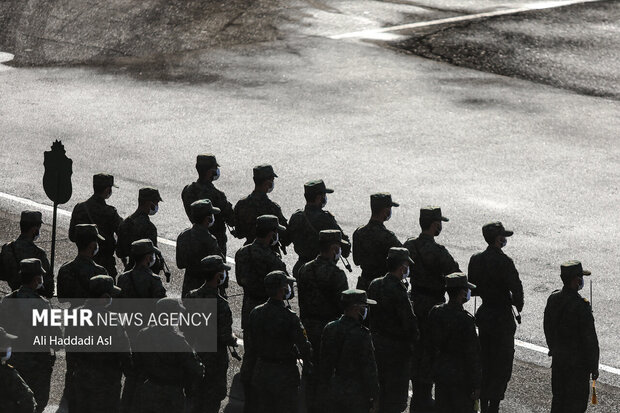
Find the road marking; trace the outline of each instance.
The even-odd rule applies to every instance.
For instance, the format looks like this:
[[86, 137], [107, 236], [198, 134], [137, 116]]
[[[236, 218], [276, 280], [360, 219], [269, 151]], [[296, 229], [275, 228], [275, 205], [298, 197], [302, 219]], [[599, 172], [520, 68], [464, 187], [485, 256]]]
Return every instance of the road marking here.
[[[13, 202], [19, 203], [26, 206], [49, 212], [53, 212], [53, 207], [30, 200], [2, 192], [0, 192], [0, 197]], [[515, 345], [521, 347], [540, 353], [547, 354], [549, 350], [547, 348], [530, 343], [515, 339]], [[606, 365], [600, 364], [600, 369], [609, 373], [620, 376], [620, 369]], [[158, 237], [158, 242], [169, 246], [176, 247], [176, 242], [164, 238]], [[68, 211], [58, 208], [58, 213], [62, 215], [70, 217], [71, 213]], [[235, 264], [234, 259], [230, 257], [226, 257], [227, 262], [233, 265]], [[243, 340], [239, 339], [238, 342], [240, 346], [243, 346]], [[235, 277], [231, 276], [232, 281], [236, 281]]]
[[427, 27], [438, 25], [456, 23], [505, 15], [515, 14], [524, 12], [556, 8], [572, 5], [595, 2], [604, 1], [605, 0], [561, 0], [557, 1], [540, 2], [529, 4], [519, 7], [505, 9], [454, 17], [414, 23], [393, 26], [381, 28], [365, 30], [347, 33], [328, 36], [329, 38], [337, 40], [351, 38], [367, 38], [378, 39], [380, 34], [385, 33]]

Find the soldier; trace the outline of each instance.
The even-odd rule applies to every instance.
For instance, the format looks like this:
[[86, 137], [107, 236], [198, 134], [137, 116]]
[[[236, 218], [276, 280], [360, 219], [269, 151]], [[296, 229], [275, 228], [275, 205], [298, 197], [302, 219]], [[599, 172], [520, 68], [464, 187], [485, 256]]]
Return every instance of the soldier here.
[[220, 214], [220, 209], [213, 206], [210, 200], [204, 199], [195, 202], [191, 204], [191, 211], [194, 223], [192, 227], [185, 230], [177, 237], [176, 258], [178, 269], [185, 269], [182, 291], [182, 297], [185, 297], [190, 291], [199, 287], [204, 283], [204, 272], [201, 268], [201, 259], [210, 255], [223, 255], [214, 234], [212, 235], [209, 228], [213, 226], [215, 221], [215, 215]]
[[[320, 353], [321, 335], [327, 323], [337, 319], [342, 314], [340, 304], [341, 293], [349, 288], [346, 275], [337, 265], [341, 252], [349, 243], [342, 239], [342, 232], [338, 230], [324, 230], [319, 233], [320, 254], [313, 260], [303, 265], [298, 276], [298, 288], [300, 315], [301, 320], [306, 329], [309, 340], [313, 348], [313, 364], [316, 370], [320, 369], [319, 359]], [[306, 402], [309, 412], [318, 411], [319, 407], [316, 402], [319, 395], [317, 395], [318, 375], [313, 375], [306, 381]]]
[[251, 383], [258, 395], [258, 412], [263, 413], [284, 413], [297, 412], [300, 377], [296, 362], [298, 358], [302, 358], [304, 365], [304, 370], [307, 374], [312, 368], [312, 348], [306, 336], [304, 328], [298, 316], [291, 310], [285, 306], [284, 300], [288, 300], [292, 294], [292, 285], [295, 280], [282, 271], [274, 271], [265, 276], [265, 287], [270, 297], [267, 302], [255, 308], [251, 313], [245, 341], [248, 345], [246, 349], [246, 357], [255, 361]]
[[[204, 367], [183, 336], [172, 326], [149, 326], [141, 330], [136, 339], [137, 347], [157, 349], [161, 343], [165, 343], [166, 348], [174, 348], [175, 352], [165, 351], [137, 352], [133, 354], [135, 369], [144, 380], [138, 385], [134, 398], [134, 406], [131, 412], [144, 413], [184, 413], [186, 399], [184, 388], [188, 391], [196, 385], [204, 376]], [[156, 302], [156, 313], [178, 313], [186, 310], [176, 299], [168, 298], [162, 298]]]
[[161, 254], [149, 239], [142, 239], [133, 242], [131, 246], [131, 257], [135, 264], [133, 269], [120, 275], [117, 282], [118, 287], [122, 289], [121, 298], [162, 298], [166, 296], [166, 290], [163, 286], [161, 278], [151, 271], [151, 267], [155, 264], [157, 255]]
[[544, 331], [552, 362], [552, 391], [553, 395], [551, 413], [581, 413], [586, 411], [589, 397], [589, 379], [596, 380], [599, 375], [599, 348], [592, 310], [590, 303], [577, 292], [584, 287], [584, 276], [589, 276], [592, 272], [583, 270], [582, 265], [579, 261], [567, 261], [561, 265], [561, 278], [564, 284], [562, 289], [554, 291], [548, 299], [544, 313]]
[[[136, 211], [122, 222], [118, 230], [118, 242], [116, 251], [117, 255], [123, 262], [126, 271], [130, 270], [134, 264], [131, 259], [127, 259], [131, 253], [131, 243], [137, 240], [146, 238], [151, 240], [156, 247], [157, 245], [157, 228], [151, 221], [149, 217], [155, 215], [158, 211], [158, 204], [163, 201], [158, 190], [150, 187], [146, 187], [139, 190], [138, 207]], [[153, 268], [153, 272], [159, 273], [163, 267], [163, 257], [158, 256], [158, 261]]]
[[274, 171], [272, 165], [260, 165], [253, 168], [253, 178], [255, 185], [254, 191], [248, 196], [238, 201], [234, 208], [234, 217], [236, 225], [235, 230], [235, 236], [240, 239], [246, 238], [245, 245], [250, 243], [256, 238], [255, 228], [256, 218], [262, 215], [274, 215], [278, 218], [280, 225], [287, 227], [288, 224], [282, 213], [280, 206], [276, 203], [270, 200], [267, 194], [273, 191], [274, 187], [274, 180], [277, 176]]
[[472, 413], [474, 409], [474, 402], [480, 397], [481, 375], [480, 347], [476, 333], [474, 317], [463, 308], [463, 304], [470, 299], [471, 292], [476, 286], [468, 282], [465, 274], [458, 272], [448, 275], [445, 279], [449, 302], [433, 307], [429, 315], [430, 337], [434, 351], [432, 369], [432, 374], [436, 384], [435, 389], [436, 404], [435, 408], [438, 413]]
[[15, 240], [2, 246], [2, 250], [0, 254], [3, 278], [6, 279], [12, 291], [18, 289], [22, 283], [19, 274], [20, 263], [22, 259], [35, 258], [40, 260], [45, 271], [44, 282], [40, 295], [50, 299], [54, 294], [54, 279], [50, 267], [46, 252], [34, 243], [40, 236], [40, 230], [42, 223], [42, 213], [35, 211], [30, 211], [26, 210], [21, 212], [20, 223], [20, 236]]
[[[7, 295], [0, 306], [0, 324], [6, 327], [10, 332], [20, 332], [27, 326], [31, 325], [31, 316], [33, 309], [50, 311], [51, 307], [48, 301], [38, 294], [43, 283], [45, 271], [40, 260], [35, 258], [21, 260], [19, 273], [21, 281], [20, 288]], [[32, 343], [16, 341], [16, 347], [18, 351], [13, 354], [12, 363], [34, 394], [37, 406], [36, 413], [43, 412], [48, 404], [52, 372], [56, 357], [54, 352], [58, 347], [38, 347], [39, 352], [30, 352], [19, 349], [30, 347]], [[49, 335], [62, 336], [62, 330], [50, 327], [41, 332]], [[12, 305], [8, 310], [9, 301], [19, 299], [15, 302], [20, 309], [18, 312]]]
[[482, 304], [475, 315], [479, 331], [479, 336], [482, 354], [482, 373], [481, 408], [483, 413], [497, 413], [511, 376], [514, 353], [514, 338], [516, 326], [512, 310], [514, 304], [520, 313], [524, 304], [524, 297], [522, 284], [513, 262], [502, 250], [506, 243], [506, 237], [513, 236], [513, 231], [505, 230], [501, 222], [492, 222], [483, 226], [482, 231], [484, 238], [488, 245], [486, 250], [471, 257], [468, 269], [470, 281], [478, 287], [472, 292], [482, 298]]
[[[257, 306], [266, 302], [269, 297], [265, 287], [264, 280], [267, 274], [277, 270], [286, 271], [286, 266], [282, 261], [279, 253], [271, 247], [277, 242], [278, 234], [285, 231], [285, 227], [281, 226], [277, 217], [272, 215], [264, 215], [257, 218], [255, 225], [256, 239], [250, 244], [245, 246], [238, 250], [235, 256], [237, 282], [244, 289], [241, 319], [241, 326], [245, 336], [248, 329], [250, 312]], [[253, 368], [253, 361], [244, 356], [241, 371], [241, 380], [243, 384], [245, 401], [244, 408], [245, 412], [255, 411], [257, 404], [257, 396], [254, 392], [251, 383]], [[248, 353], [248, 343], [246, 339], [245, 344], [246, 356]]]
[[430, 206], [420, 209], [419, 223], [422, 231], [418, 238], [409, 238], [404, 245], [409, 251], [414, 261], [411, 280], [411, 299], [419, 324], [421, 345], [414, 355], [412, 366], [412, 376], [413, 392], [411, 404], [411, 412], [431, 410], [434, 404], [432, 397], [432, 381], [430, 377], [429, 341], [428, 336], [429, 326], [427, 321], [429, 312], [434, 306], [445, 302], [445, 276], [451, 273], [460, 271], [459, 267], [445, 247], [435, 242], [435, 238], [442, 232], [442, 222], [449, 222], [448, 218], [443, 216], [440, 208]]
[[114, 278], [117, 276], [116, 262], [114, 255], [116, 244], [115, 236], [122, 221], [116, 209], [105, 202], [112, 194], [112, 188], [118, 188], [114, 183], [114, 176], [100, 173], [93, 176], [93, 183], [94, 193], [87, 201], [76, 204], [72, 212], [69, 230], [69, 240], [76, 242], [75, 228], [77, 224], [96, 224], [100, 233], [105, 240], [99, 244], [100, 250], [93, 260], [97, 263], [107, 269], [108, 274]]
[[99, 248], [98, 243], [106, 241], [99, 235], [96, 224], [77, 224], [75, 230], [75, 238], [78, 251], [77, 257], [73, 260], [62, 265], [58, 273], [58, 295], [59, 301], [65, 301], [72, 298], [87, 298], [89, 281], [93, 277], [97, 275], [107, 275], [105, 268], [95, 263], [93, 258], [97, 255]]
[[356, 288], [366, 291], [372, 280], [373, 280], [386, 274], [386, 263], [385, 259], [391, 247], [402, 247], [401, 243], [392, 232], [385, 228], [384, 223], [390, 219], [392, 212], [392, 207], [399, 207], [398, 203], [392, 201], [390, 193], [377, 193], [370, 196], [371, 209], [372, 215], [369, 222], [365, 226], [357, 228], [353, 235], [353, 259], [355, 264], [361, 267], [362, 273], [358, 281]]
[[204, 199], [209, 199], [215, 207], [219, 208], [221, 212], [215, 218], [215, 222], [211, 228], [210, 231], [215, 237], [224, 256], [226, 255], [227, 247], [226, 225], [233, 228], [235, 225], [232, 204], [228, 201], [225, 194], [214, 186], [213, 181], [219, 179], [220, 175], [220, 169], [214, 154], [209, 154], [197, 155], [196, 168], [199, 176], [197, 181], [186, 186], [183, 190], [181, 195], [185, 210], [188, 217], [193, 224], [191, 206], [193, 202]]
[[339, 413], [361, 413], [378, 412], [379, 406], [379, 386], [377, 368], [374, 353], [374, 348], [370, 332], [367, 328], [361, 325], [361, 321], [366, 318], [368, 311], [368, 305], [378, 304], [374, 300], [368, 299], [366, 293], [362, 290], [350, 289], [342, 293], [341, 298], [344, 314], [338, 320], [330, 322], [324, 329], [321, 341], [321, 357], [320, 373], [321, 390], [318, 394], [326, 400], [328, 408], [324, 409], [330, 412]]
[[[222, 257], [218, 255], [211, 255], [200, 261], [204, 272], [205, 283], [198, 289], [193, 290], [187, 295], [186, 306], [191, 309], [192, 299], [200, 299], [211, 298], [217, 300], [217, 352], [200, 352], [199, 356], [208, 373], [204, 377], [193, 390], [190, 402], [191, 408], [189, 413], [219, 413], [221, 403], [227, 395], [227, 375], [229, 364], [228, 347], [237, 347], [237, 339], [233, 334], [232, 329], [233, 317], [227, 300], [218, 293], [218, 286], [223, 284], [231, 267], [226, 265]], [[189, 337], [190, 342], [193, 343], [201, 337]]]
[[344, 233], [336, 221], [335, 217], [329, 212], [323, 209], [327, 202], [327, 194], [335, 192], [331, 189], [327, 188], [322, 180], [307, 182], [304, 186], [304, 196], [306, 200], [306, 207], [302, 210], [298, 210], [291, 216], [285, 237], [286, 243], [293, 242], [295, 251], [298, 255], [298, 260], [293, 268], [293, 275], [296, 279], [300, 268], [306, 263], [316, 258], [320, 251], [319, 238], [319, 233], [324, 230], [336, 230], [340, 231], [342, 237], [347, 243], [342, 249], [343, 258], [349, 257], [350, 249], [349, 238]]
[[19, 337], [6, 333], [4, 329], [0, 326], [0, 411], [7, 413], [35, 413], [36, 409], [36, 403], [34, 395], [32, 391], [14, 367], [7, 363], [11, 357], [13, 342]]
[[[71, 393], [74, 401], [75, 411], [81, 413], [115, 413], [119, 411], [120, 403], [121, 381], [123, 373], [128, 374], [132, 369], [131, 355], [129, 341], [123, 329], [120, 325], [108, 326], [99, 335], [112, 337], [113, 352], [73, 352], [67, 349], [67, 362], [72, 365]], [[118, 297], [121, 291], [114, 283], [112, 277], [105, 275], [97, 275], [89, 280], [89, 298], [82, 307], [93, 311], [93, 319], [107, 318], [108, 308], [114, 297]], [[77, 335], [77, 332], [72, 333], [72, 327], [68, 325], [66, 336]]]
[[407, 249], [400, 247], [391, 247], [387, 255], [387, 274], [372, 281], [368, 289], [368, 297], [376, 301], [377, 305], [370, 314], [370, 328], [374, 342], [380, 389], [379, 401], [381, 413], [395, 413], [404, 411], [406, 407], [408, 398], [410, 367], [413, 349], [419, 337], [418, 324], [410, 302], [405, 284], [412, 262]]

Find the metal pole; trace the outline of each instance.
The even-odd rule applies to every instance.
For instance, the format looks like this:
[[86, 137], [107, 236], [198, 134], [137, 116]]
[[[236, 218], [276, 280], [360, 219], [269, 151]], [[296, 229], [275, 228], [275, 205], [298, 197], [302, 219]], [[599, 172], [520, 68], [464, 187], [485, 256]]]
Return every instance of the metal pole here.
[[57, 216], [57, 208], [58, 204], [54, 201], [53, 211], [52, 234], [51, 247], [51, 251], [50, 268], [51, 274], [53, 277], [54, 272], [55, 252], [56, 236]]

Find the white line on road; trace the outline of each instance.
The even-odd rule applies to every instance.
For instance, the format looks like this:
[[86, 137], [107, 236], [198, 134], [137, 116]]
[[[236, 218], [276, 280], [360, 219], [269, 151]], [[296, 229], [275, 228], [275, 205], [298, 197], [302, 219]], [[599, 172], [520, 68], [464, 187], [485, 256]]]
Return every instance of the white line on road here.
[[540, 2], [528, 4], [520, 7], [504, 9], [455, 17], [406, 24], [381, 28], [365, 30], [329, 36], [328, 37], [335, 40], [351, 38], [377, 38], [377, 34], [413, 29], [438, 25], [456, 23], [499, 16], [514, 14], [531, 11], [555, 8], [585, 3], [598, 2], [604, 0], [561, 0], [557, 1]]
[[[53, 212], [53, 207], [30, 200], [2, 192], [0, 192], [0, 197], [13, 202], [19, 203], [25, 206], [49, 212]], [[515, 345], [540, 353], [547, 354], [549, 350], [547, 348], [530, 343], [519, 340], [515, 340]], [[609, 373], [620, 376], [620, 369], [613, 367], [601, 364], [600, 369]], [[158, 242], [169, 246], [176, 247], [176, 242], [164, 238], [158, 237]], [[71, 213], [68, 211], [58, 208], [58, 213], [62, 215], [70, 217]], [[234, 259], [230, 257], [226, 257], [228, 263], [235, 264]], [[243, 341], [239, 340], [240, 346], [243, 346]]]

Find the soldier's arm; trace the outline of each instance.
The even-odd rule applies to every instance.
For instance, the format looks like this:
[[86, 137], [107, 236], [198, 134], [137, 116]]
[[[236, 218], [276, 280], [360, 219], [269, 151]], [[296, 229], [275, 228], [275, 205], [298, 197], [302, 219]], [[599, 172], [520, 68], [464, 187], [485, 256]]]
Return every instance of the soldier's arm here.
[[398, 239], [394, 233], [390, 231], [388, 231], [386, 236], [385, 245], [387, 246], [386, 250], [388, 250], [393, 247], [402, 247], [403, 245]]
[[469, 371], [469, 375], [473, 389], [481, 389], [482, 376], [481, 353], [478, 337], [475, 329], [475, 325], [473, 317], [467, 314], [463, 317], [466, 317], [465, 346], [466, 365], [468, 366]]
[[117, 209], [113, 207], [112, 208], [113, 213], [112, 216], [111, 223], [114, 233], [118, 235], [118, 230], [123, 220], [123, 219], [118, 213]]
[[581, 313], [580, 327], [586, 352], [586, 356], [588, 361], [588, 365], [591, 373], [598, 373], [599, 359], [599, 346], [594, 319], [590, 303], [584, 300]]
[[[470, 259], [468, 266], [468, 271], [467, 275], [470, 282], [475, 285], [478, 285], [478, 281], [480, 276], [480, 270], [479, 259], [477, 255], [473, 255]], [[471, 292], [472, 296], [478, 296], [480, 293], [478, 287]]]
[[179, 269], [186, 269], [188, 264], [187, 260], [186, 253], [188, 249], [187, 248], [184, 237], [185, 232], [182, 232], [177, 238], [177, 244], [175, 252], [176, 258], [176, 264]]
[[222, 197], [221, 210], [220, 214], [222, 218], [230, 227], [235, 227], [235, 218], [232, 205], [227, 199], [225, 193], [221, 192]]
[[458, 264], [446, 248], [442, 246], [441, 251], [439, 255], [439, 262], [442, 274], [447, 275], [452, 273], [461, 271]]
[[79, 209], [81, 204], [79, 203], [74, 206], [71, 216], [68, 234], [70, 241], [75, 242], [76, 242], [75, 231], [76, 225], [78, 224], [77, 220], [77, 216], [79, 212]]
[[413, 311], [411, 303], [406, 293], [402, 294], [399, 294], [398, 298], [397, 309], [401, 324], [401, 330], [403, 334], [407, 336], [407, 338], [411, 345], [415, 345], [419, 338], [419, 331], [417, 318]]
[[306, 331], [299, 318], [295, 313], [291, 313], [291, 317], [292, 327], [290, 331], [292, 332], [292, 339], [294, 343], [298, 349], [300, 353], [301, 357], [305, 364], [311, 365], [312, 351], [312, 347], [307, 337]]
[[318, 393], [325, 395], [327, 394], [329, 382], [333, 375], [336, 367], [338, 346], [335, 335], [335, 325], [328, 324], [323, 330], [321, 338], [321, 344], [319, 374], [320, 379], [319, 381], [322, 391]]
[[189, 189], [190, 185], [186, 185], [182, 191], [181, 196], [182, 201], [184, 208], [184, 209], [189, 220], [192, 221], [191, 214], [191, 203], [193, 202], [193, 198], [191, 194]]
[[556, 327], [554, 324], [554, 318], [552, 312], [553, 311], [552, 296], [547, 300], [547, 303], [544, 312], [543, 327], [547, 345], [549, 349], [549, 356], [553, 355], [554, 343], [554, 331]]
[[364, 351], [365, 355], [364, 360], [365, 360], [364, 377], [366, 384], [366, 389], [370, 398], [374, 400], [379, 397], [378, 371], [376, 366], [375, 351], [370, 332], [368, 332], [363, 342]]
[[232, 328], [233, 320], [232, 313], [228, 304], [223, 302], [218, 306], [217, 323], [218, 321], [217, 328], [219, 337], [218, 338], [218, 343], [223, 343], [227, 346], [236, 346], [237, 342], [235, 337], [234, 337]]
[[154, 298], [162, 298], [166, 297], [166, 289], [163, 285], [161, 278], [158, 276], [153, 276], [153, 278], [151, 286], [151, 296]]
[[43, 277], [44, 284], [43, 288], [45, 297], [49, 298], [53, 297], [54, 291], [54, 275], [51, 271], [50, 267], [50, 263], [44, 250], [41, 250], [40, 260], [43, 268], [46, 272], [46, 273]]
[[15, 412], [22, 413], [34, 413], [37, 405], [32, 391], [17, 371], [11, 367], [11, 376], [8, 383], [9, 387], [4, 390], [5, 394], [13, 398], [18, 410]]
[[364, 252], [359, 240], [359, 233], [357, 229], [353, 234], [352, 239], [353, 242], [352, 245], [353, 260], [354, 264], [358, 266], [361, 265], [361, 262]]
[[329, 281], [331, 285], [330, 292], [331, 297], [331, 301], [338, 307], [340, 303], [341, 293], [346, 290], [349, 289], [348, 282], [346, 275], [340, 268], [336, 267], [332, 267], [332, 272], [329, 277]]
[[521, 281], [517, 270], [512, 259], [508, 258], [506, 262], [506, 273], [509, 289], [512, 294], [512, 302], [519, 312], [521, 312], [523, 308], [524, 304], [524, 297], [523, 286]]

